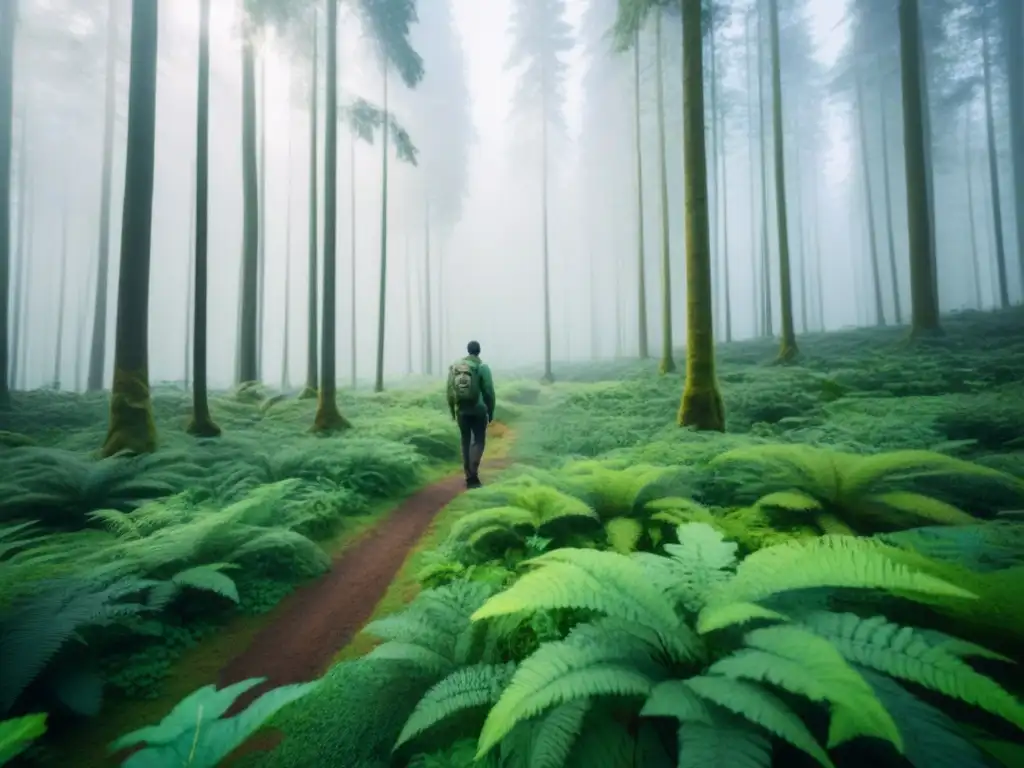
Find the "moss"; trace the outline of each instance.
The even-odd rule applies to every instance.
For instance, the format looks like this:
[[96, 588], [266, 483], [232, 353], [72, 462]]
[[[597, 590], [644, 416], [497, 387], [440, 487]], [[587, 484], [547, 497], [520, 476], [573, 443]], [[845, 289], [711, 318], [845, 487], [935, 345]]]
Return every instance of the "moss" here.
[[0, 446], [9, 447], [23, 447], [35, 445], [35, 441], [29, 436], [18, 433], [0, 430]]
[[334, 397], [325, 397], [322, 393], [318, 399], [317, 409], [311, 431], [315, 433], [333, 433], [351, 428], [351, 424], [340, 412]]
[[688, 378], [684, 390], [678, 415], [678, 425], [685, 427], [693, 427], [699, 430], [725, 432], [725, 412], [723, 399], [717, 384], [713, 383], [709, 385], [695, 384]]
[[299, 394], [298, 397], [299, 400], [309, 400], [318, 398], [318, 390], [315, 388], [307, 385]]
[[677, 366], [674, 360], [670, 355], [662, 358], [659, 364], [659, 373], [664, 375], [677, 372]]
[[123, 451], [140, 454], [155, 452], [157, 445], [157, 436], [148, 381], [148, 371], [144, 369], [131, 371], [115, 367], [110, 403], [108, 432], [100, 454], [106, 458]]
[[778, 354], [775, 360], [776, 364], [790, 364], [796, 361], [799, 357], [799, 350], [795, 341], [783, 338]]
[[186, 432], [191, 435], [198, 437], [207, 438], [220, 436], [222, 432], [220, 427], [213, 422], [208, 413], [204, 415], [194, 415], [186, 427]]

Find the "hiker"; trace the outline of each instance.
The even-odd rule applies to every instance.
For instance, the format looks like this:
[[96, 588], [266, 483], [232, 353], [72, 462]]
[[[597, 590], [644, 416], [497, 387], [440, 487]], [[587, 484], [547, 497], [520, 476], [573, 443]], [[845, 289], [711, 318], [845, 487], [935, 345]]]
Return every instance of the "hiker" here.
[[458, 424], [461, 437], [461, 447], [467, 488], [476, 488], [481, 486], [478, 473], [485, 446], [487, 427], [494, 417], [495, 399], [493, 380], [489, 366], [480, 360], [481, 347], [477, 341], [470, 341], [467, 347], [468, 356], [450, 365], [447, 388], [447, 400], [452, 417]]

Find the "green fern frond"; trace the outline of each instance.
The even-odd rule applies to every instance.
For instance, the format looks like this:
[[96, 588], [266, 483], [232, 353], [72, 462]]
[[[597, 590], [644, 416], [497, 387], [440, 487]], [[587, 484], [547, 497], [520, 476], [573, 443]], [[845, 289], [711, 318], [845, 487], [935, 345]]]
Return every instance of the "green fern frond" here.
[[832, 645], [829, 641], [797, 626], [783, 625], [753, 630], [744, 636], [746, 648], [716, 662], [708, 669], [709, 673], [756, 682], [766, 682], [814, 701], [828, 703], [832, 714], [829, 732], [829, 748], [862, 736], [888, 740], [899, 752], [902, 748], [899, 731], [889, 715], [876, 699], [871, 688]]
[[489, 508], [469, 513], [458, 519], [452, 527], [449, 536], [449, 540], [458, 541], [469, 541], [480, 530], [494, 527], [509, 528], [523, 526], [533, 529], [537, 527], [538, 521], [535, 515], [532, 511], [521, 507], [507, 506]]
[[707, 607], [699, 613], [697, 623], [697, 632], [703, 635], [731, 626], [757, 620], [782, 621], [789, 621], [788, 617], [776, 611], [758, 605], [754, 603], [740, 602], [734, 602]]
[[585, 717], [590, 707], [590, 701], [586, 699], [577, 699], [554, 707], [540, 719], [535, 728], [528, 760], [526, 765], [532, 768], [561, 768], [565, 765], [582, 730]]
[[165, 582], [156, 585], [150, 593], [148, 601], [149, 606], [158, 610], [170, 603], [184, 590], [191, 589], [216, 594], [237, 604], [240, 600], [236, 584], [233, 579], [222, 572], [238, 566], [227, 563], [212, 563], [191, 567], [178, 572]]
[[586, 609], [599, 612], [611, 617], [636, 622], [652, 628], [665, 637], [679, 636], [682, 647], [691, 644], [695, 636], [685, 637], [679, 634], [680, 623], [670, 604], [660, 592], [646, 581], [643, 569], [630, 558], [614, 553], [563, 547], [528, 561], [535, 569], [527, 573], [508, 589], [492, 597], [472, 615], [474, 621], [494, 616], [561, 608]]
[[451, 660], [431, 649], [418, 644], [396, 641], [389, 641], [375, 647], [362, 658], [369, 660], [382, 660], [406, 662], [410, 663], [430, 674], [441, 675], [446, 674], [452, 670], [453, 664]]
[[678, 730], [678, 759], [677, 768], [706, 768], [710, 766], [721, 766], [725, 768], [770, 768], [772, 760], [771, 742], [749, 724], [734, 724], [723, 722], [708, 724], [689, 722], [681, 725]]
[[480, 664], [460, 668], [429, 689], [416, 706], [402, 730], [395, 744], [395, 749], [453, 715], [464, 710], [497, 702], [517, 667], [513, 661], [502, 665]]
[[668, 680], [659, 683], [653, 688], [640, 712], [640, 716], [653, 717], [668, 717], [677, 719], [682, 723], [691, 723], [711, 725], [713, 721], [710, 709], [706, 702], [702, 699], [681, 680]]
[[822, 510], [822, 503], [814, 497], [800, 491], [793, 490], [773, 492], [762, 497], [756, 502], [756, 506], [762, 508], [776, 508], [788, 511], [799, 512], [812, 512]]
[[976, 672], [958, 656], [946, 650], [941, 641], [931, 643], [919, 630], [894, 624], [881, 617], [867, 619], [848, 613], [816, 612], [802, 618], [802, 622], [813, 632], [825, 639], [850, 661], [974, 705], [1011, 723], [1024, 731], [1024, 708], [1015, 697], [990, 679]]
[[922, 701], [889, 678], [870, 669], [858, 667], [859, 672], [874, 691], [877, 697], [896, 722], [903, 739], [905, 759], [915, 768], [990, 768], [990, 763], [981, 752], [962, 732], [957, 723], [937, 709]]
[[904, 450], [863, 457], [845, 473], [844, 485], [849, 493], [863, 492], [876, 484], [881, 478], [917, 479], [942, 475], [985, 478], [1024, 491], [1024, 482], [1004, 472], [981, 465], [936, 452], [919, 450]]
[[867, 505], [877, 505], [880, 514], [892, 517], [897, 516], [904, 518], [904, 526], [913, 526], [933, 524], [952, 525], [972, 525], [978, 522], [975, 517], [946, 502], [922, 494], [905, 491], [891, 491], [889, 492], [869, 495], [864, 498]]
[[635, 551], [644, 531], [643, 525], [636, 519], [625, 517], [617, 517], [608, 521], [605, 525], [605, 531], [609, 547], [613, 551], [620, 554], [628, 554]]
[[936, 596], [975, 599], [973, 594], [950, 583], [910, 568], [891, 555], [891, 551], [876, 541], [845, 536], [828, 536], [815, 539], [795, 541], [766, 548], [752, 554], [740, 563], [733, 578], [715, 589], [708, 601], [708, 605], [719, 605], [729, 602], [757, 602], [782, 592], [814, 587], [872, 589], [903, 593], [909, 596]]
[[687, 679], [684, 683], [699, 696], [763, 728], [814, 758], [824, 768], [834, 768], [833, 763], [800, 718], [778, 698], [753, 684], [715, 676], [704, 675]]

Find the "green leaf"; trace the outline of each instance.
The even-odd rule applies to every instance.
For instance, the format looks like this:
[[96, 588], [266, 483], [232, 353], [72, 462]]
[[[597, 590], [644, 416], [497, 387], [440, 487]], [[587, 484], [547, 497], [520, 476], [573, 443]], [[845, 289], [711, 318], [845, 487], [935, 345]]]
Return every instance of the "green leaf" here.
[[756, 501], [755, 507], [765, 507], [797, 512], [807, 512], [818, 511], [822, 509], [822, 504], [812, 496], [803, 492], [794, 490], [770, 493]]
[[[245, 741], [282, 707], [310, 693], [320, 685], [320, 681], [281, 686], [265, 693], [239, 714], [225, 719], [207, 718], [203, 700], [215, 701], [214, 711], [220, 708], [222, 700], [210, 686], [199, 690], [209, 692], [198, 698], [193, 693], [191, 712], [182, 712], [181, 716], [190, 716], [191, 725], [177, 729], [173, 739], [154, 744], [147, 741], [147, 746], [129, 757], [123, 764], [123, 768], [165, 768], [171, 765], [186, 766], [190, 768], [213, 768]], [[255, 679], [240, 684], [258, 684], [261, 680]], [[240, 692], [233, 696], [229, 705], [236, 699]]]
[[0, 721], [0, 766], [5, 765], [22, 752], [34, 741], [42, 736], [46, 731], [47, 714], [33, 714], [21, 717]]
[[761, 619], [776, 621], [788, 621], [788, 617], [778, 612], [765, 608], [754, 603], [739, 602], [707, 607], [699, 613], [697, 623], [697, 630], [699, 634], [705, 634], [738, 624]]

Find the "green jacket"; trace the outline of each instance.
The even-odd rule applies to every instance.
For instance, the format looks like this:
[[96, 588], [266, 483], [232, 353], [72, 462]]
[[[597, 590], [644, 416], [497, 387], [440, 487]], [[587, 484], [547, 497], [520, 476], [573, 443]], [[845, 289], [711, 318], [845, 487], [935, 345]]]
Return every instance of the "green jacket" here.
[[[478, 356], [471, 355], [461, 358], [466, 361], [474, 362], [477, 366], [480, 388], [480, 398], [475, 406], [458, 405], [459, 412], [463, 414], [474, 413], [478, 415], [486, 415], [489, 419], [493, 419], [496, 402], [493, 377], [488, 365], [482, 362]], [[457, 405], [450, 388], [447, 393], [448, 405], [451, 412], [455, 417]]]

